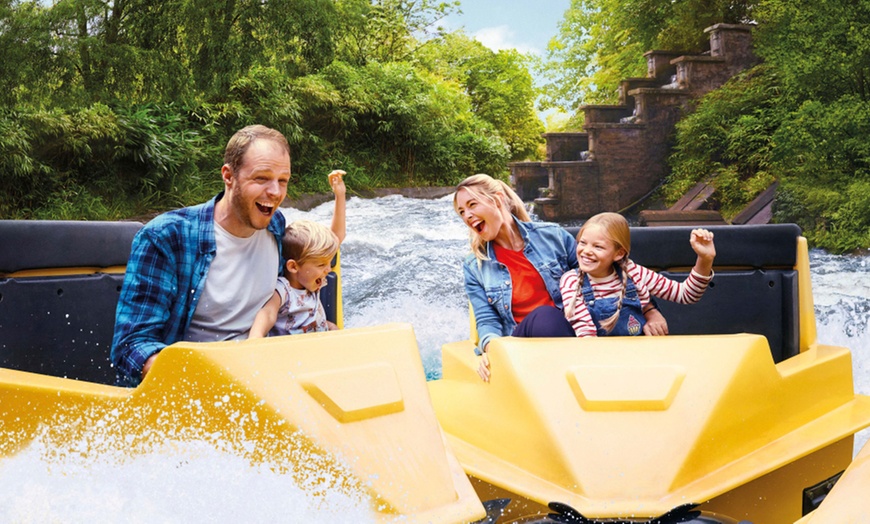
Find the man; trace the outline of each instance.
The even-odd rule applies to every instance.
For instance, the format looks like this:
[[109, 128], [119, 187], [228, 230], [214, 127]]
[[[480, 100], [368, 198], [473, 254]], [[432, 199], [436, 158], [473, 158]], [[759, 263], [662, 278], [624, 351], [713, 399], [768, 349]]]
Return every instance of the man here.
[[281, 239], [285, 226], [284, 215], [277, 210], [284, 198], [291, 174], [289, 144], [281, 133], [260, 125], [244, 127], [231, 138], [226, 148], [221, 174], [225, 187], [214, 199], [206, 203], [165, 213], [148, 223], [135, 237], [118, 305], [111, 357], [120, 385], [135, 386], [147, 374], [159, 352], [166, 346], [181, 340], [202, 341], [228, 340], [245, 338], [257, 313], [272, 295], [281, 264]]

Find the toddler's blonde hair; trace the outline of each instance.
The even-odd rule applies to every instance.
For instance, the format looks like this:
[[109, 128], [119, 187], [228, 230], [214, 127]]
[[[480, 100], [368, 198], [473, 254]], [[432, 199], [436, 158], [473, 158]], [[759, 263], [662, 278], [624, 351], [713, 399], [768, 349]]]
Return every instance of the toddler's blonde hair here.
[[297, 220], [288, 225], [285, 229], [282, 240], [283, 257], [287, 260], [293, 260], [300, 264], [311, 258], [332, 258], [339, 249], [339, 240], [332, 230], [324, 225], [310, 220]]

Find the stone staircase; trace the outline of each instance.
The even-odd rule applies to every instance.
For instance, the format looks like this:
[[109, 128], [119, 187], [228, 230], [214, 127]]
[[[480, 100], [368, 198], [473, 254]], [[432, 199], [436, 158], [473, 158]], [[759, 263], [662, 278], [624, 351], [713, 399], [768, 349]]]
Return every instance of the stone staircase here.
[[524, 201], [534, 201], [538, 215], [544, 220], [559, 221], [588, 217], [603, 211], [624, 211], [638, 204], [655, 191], [668, 173], [667, 158], [670, 153], [675, 124], [692, 106], [692, 101], [719, 87], [735, 74], [758, 63], [751, 49], [751, 25], [718, 24], [704, 30], [709, 34], [710, 50], [699, 54], [655, 50], [646, 52], [647, 78], [627, 78], [620, 83], [618, 105], [586, 105], [582, 107], [585, 117], [584, 133], [546, 133], [546, 160], [542, 162], [517, 162], [509, 164], [513, 186]]

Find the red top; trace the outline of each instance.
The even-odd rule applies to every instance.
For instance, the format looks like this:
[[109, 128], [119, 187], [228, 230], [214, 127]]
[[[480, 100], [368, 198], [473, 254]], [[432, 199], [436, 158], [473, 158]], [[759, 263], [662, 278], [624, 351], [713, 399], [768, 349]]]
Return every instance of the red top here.
[[496, 258], [507, 267], [511, 277], [512, 285], [512, 295], [511, 308], [515, 320], [518, 324], [534, 309], [543, 305], [555, 305], [547, 290], [545, 283], [538, 272], [526, 257], [522, 250], [516, 252], [493, 243], [493, 247]]

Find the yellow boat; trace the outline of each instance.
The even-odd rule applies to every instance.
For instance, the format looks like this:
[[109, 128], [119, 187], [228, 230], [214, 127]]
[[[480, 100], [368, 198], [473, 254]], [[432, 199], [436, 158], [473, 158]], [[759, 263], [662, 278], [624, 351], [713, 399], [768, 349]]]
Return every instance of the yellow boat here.
[[[164, 349], [144, 381], [135, 389], [112, 386], [115, 377], [108, 360], [117, 299], [133, 235], [142, 225], [129, 223], [45, 222], [0, 221], [0, 380], [0, 457], [10, 457], [39, 438], [64, 453], [96, 454], [120, 448], [130, 455], [160, 451], [167, 442], [203, 442], [276, 470], [292, 474], [301, 487], [323, 494], [324, 488], [368, 499], [372, 522], [452, 523], [477, 521], [487, 514], [439, 429], [427, 391], [424, 371], [411, 325], [399, 324], [242, 342], [178, 343]], [[330, 319], [340, 324], [340, 299], [322, 294]], [[328, 290], [341, 289], [333, 276]]]
[[[472, 340], [445, 345], [442, 352], [443, 378], [429, 385], [438, 418], [451, 446], [482, 500], [507, 497], [506, 520], [554, 513], [577, 522], [751, 522], [758, 524], [794, 523], [820, 506], [818, 523], [861, 522], [822, 517], [828, 506], [822, 500], [852, 460], [854, 432], [870, 425], [870, 397], [854, 394], [850, 350], [817, 343], [807, 245], [796, 225], [713, 227], [718, 251], [713, 283], [699, 304], [684, 306], [659, 301], [672, 336], [586, 339], [497, 339], [489, 345], [492, 378], [488, 385], [479, 380]], [[633, 228], [631, 259], [682, 280], [695, 259], [688, 245], [688, 227]], [[870, 514], [866, 498], [842, 496], [834, 502], [845, 515]], [[857, 486], [870, 487], [866, 466], [855, 466]]]
[[[77, 453], [101, 453], [101, 446], [81, 447], [95, 431], [103, 442], [122, 442], [126, 453], [151, 453], [168, 437], [206, 442], [300, 478], [329, 476], [334, 486], [367, 496], [373, 521], [442, 522], [566, 522], [731, 523], [741, 520], [757, 524], [858, 522], [870, 509], [860, 496], [870, 485], [867, 449], [852, 463], [853, 433], [870, 425], [870, 398], [853, 394], [850, 350], [817, 343], [806, 241], [795, 226], [714, 227], [718, 253], [713, 286], [698, 305], [660, 304], [674, 335], [662, 338], [558, 339], [497, 339], [490, 347], [493, 380], [485, 385], [477, 376], [472, 340], [444, 345], [442, 378], [427, 383], [411, 326], [399, 324], [253, 341], [207, 344], [179, 343], [165, 349], [145, 381], [137, 389], [115, 388], [108, 358], [116, 302], [131, 239], [141, 225], [128, 223], [0, 221], [0, 444], [0, 456], [10, 457], [42, 437], [60, 448], [73, 445]], [[632, 259], [680, 278], [693, 262], [686, 228], [634, 228]], [[331, 318], [341, 324], [340, 276], [328, 289], [339, 291], [326, 300]]]

